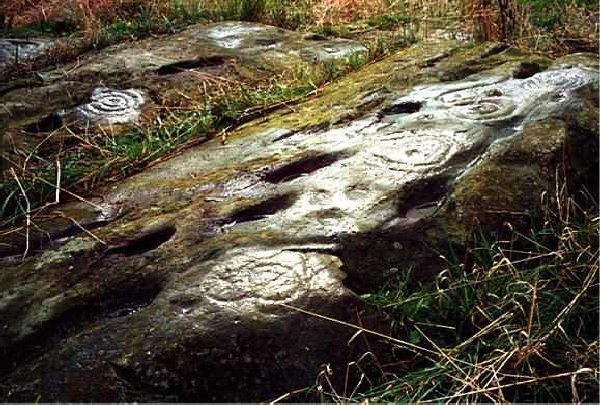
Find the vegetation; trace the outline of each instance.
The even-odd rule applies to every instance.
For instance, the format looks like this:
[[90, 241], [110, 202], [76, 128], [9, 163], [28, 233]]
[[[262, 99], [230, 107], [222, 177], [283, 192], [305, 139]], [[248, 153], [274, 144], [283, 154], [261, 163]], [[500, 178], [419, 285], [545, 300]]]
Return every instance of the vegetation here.
[[[251, 89], [225, 80], [219, 83], [218, 88], [200, 103], [182, 108], [168, 108], [152, 120], [116, 136], [105, 129], [89, 130], [79, 135], [66, 128], [59, 128], [59, 132], [66, 129], [75, 142], [63, 142], [59, 145], [48, 142], [53, 132], [39, 144], [30, 147], [15, 145], [13, 155], [19, 162], [13, 161], [13, 166], [22, 168], [18, 173], [20, 185], [12, 175], [0, 180], [0, 197], [3, 203], [0, 207], [0, 228], [20, 221], [28, 210], [34, 213], [44, 208], [44, 203], [53, 199], [57, 183], [67, 192], [86, 193], [103, 182], [119, 180], [161, 160], [168, 154], [205, 141], [216, 136], [225, 137], [227, 132], [243, 123], [269, 112], [278, 107], [295, 103], [312, 94], [347, 71], [358, 69], [368, 58], [353, 54], [347, 63], [322, 63], [313, 65], [263, 83], [257, 83]], [[378, 40], [370, 58], [376, 58], [389, 51], [385, 42]], [[26, 209], [23, 191], [31, 205]]]
[[[401, 32], [400, 41], [391, 41], [379, 32], [371, 39], [369, 56], [352, 55], [345, 65], [326, 64], [257, 84], [251, 89], [223, 83], [219, 90], [201, 102], [185, 108], [169, 108], [149, 122], [118, 136], [101, 131], [73, 135], [78, 141], [60, 145], [58, 154], [47, 153], [45, 144], [26, 149], [16, 146], [22, 172], [0, 179], [0, 227], [11, 226], [23, 219], [24, 213], [38, 213], [53, 194], [58, 180], [61, 188], [77, 193], [89, 191], [103, 182], [113, 181], [134, 173], [182, 149], [221, 135], [225, 141], [227, 132], [246, 121], [309, 96], [347, 71], [356, 70], [394, 49], [428, 35], [433, 28], [451, 27], [477, 40], [502, 40], [547, 53], [560, 54], [575, 51], [598, 51], [598, 3], [585, 0], [525, 0], [511, 1], [463, 0], [459, 2], [370, 0], [142, 0], [54, 1], [5, 1], [0, 3], [0, 26], [6, 35], [25, 37], [41, 33], [65, 37], [65, 42], [46, 60], [35, 61], [5, 75], [23, 75], [50, 63], [69, 60], [85, 50], [150, 35], [172, 32], [194, 22], [229, 20], [257, 21], [292, 29], [314, 30], [322, 34], [350, 37], [374, 31]], [[484, 234], [475, 235], [476, 244], [466, 247], [448, 246], [447, 268], [432, 281], [421, 280], [408, 273], [379, 291], [364, 296], [364, 301], [388, 314], [394, 329], [389, 338], [399, 359], [395, 366], [377, 365], [378, 373], [364, 372], [359, 385], [344, 393], [333, 392], [324, 380], [308, 394], [318, 393], [324, 401], [375, 401], [398, 402], [444, 401], [479, 402], [567, 402], [598, 401], [598, 223], [598, 207], [592, 197], [586, 205], [578, 205], [563, 187], [554, 207], [548, 207], [530, 233], [511, 232], [508, 239], [493, 240]]]
[[[598, 369], [599, 342], [598, 309], [598, 229], [599, 219], [597, 201], [588, 197], [585, 211], [562, 187], [561, 192], [555, 206], [548, 206], [536, 226], [526, 234], [512, 230], [506, 239], [493, 240], [480, 233], [475, 236], [476, 242], [460, 254], [450, 245], [446, 270], [437, 275], [434, 281], [422, 281], [409, 272], [379, 291], [362, 296], [367, 302], [389, 315], [393, 331], [388, 338], [396, 361], [394, 365], [377, 364], [368, 371], [368, 359], [359, 368], [362, 376], [358, 384], [344, 393], [335, 392], [324, 378], [318, 385], [297, 395], [319, 395], [322, 401], [346, 402], [351, 401], [408, 403], [427, 402], [598, 402], [600, 373]], [[376, 352], [374, 356], [389, 359], [386, 353]]]
[[504, 40], [545, 52], [562, 53], [578, 50], [598, 50], [598, 3], [590, 0], [503, 0], [496, 2], [484, 0], [456, 0], [452, 1], [430, 0], [237, 0], [62, 0], [46, 0], [24, 1], [3, 0], [0, 17], [0, 28], [11, 30], [28, 24], [30, 32], [37, 24], [40, 31], [61, 34], [77, 32], [83, 36], [85, 46], [101, 46], [125, 39], [172, 31], [193, 22], [228, 20], [256, 21], [292, 29], [315, 27], [332, 28], [351, 22], [363, 21], [379, 29], [396, 29], [400, 27], [424, 34], [433, 28], [449, 28], [472, 35], [477, 39]]

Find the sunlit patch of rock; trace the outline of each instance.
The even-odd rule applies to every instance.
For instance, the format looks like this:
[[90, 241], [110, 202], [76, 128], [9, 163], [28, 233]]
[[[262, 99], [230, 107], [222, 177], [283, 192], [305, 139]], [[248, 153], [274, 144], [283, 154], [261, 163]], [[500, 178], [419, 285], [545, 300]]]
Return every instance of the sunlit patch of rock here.
[[139, 90], [134, 89], [120, 90], [104, 88], [97, 88], [92, 92], [89, 103], [83, 104], [75, 109], [75, 116], [86, 123], [101, 124], [122, 124], [135, 122], [141, 113], [141, 108], [146, 100], [144, 93]]

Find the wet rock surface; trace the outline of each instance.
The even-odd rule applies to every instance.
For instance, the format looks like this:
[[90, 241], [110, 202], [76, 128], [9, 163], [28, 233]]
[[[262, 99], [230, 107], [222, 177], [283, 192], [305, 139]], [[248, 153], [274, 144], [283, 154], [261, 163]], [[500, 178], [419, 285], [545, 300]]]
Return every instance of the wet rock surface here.
[[[8, 240], [2, 251], [0, 314], [3, 397], [7, 400], [221, 400], [268, 400], [290, 390], [311, 385], [323, 364], [331, 364], [335, 376], [343, 377], [344, 366], [367, 350], [358, 343], [347, 345], [355, 331], [296, 309], [351, 322], [370, 319], [377, 323], [377, 315], [362, 307], [356, 293], [370, 291], [408, 268], [425, 275], [440, 270], [439, 253], [450, 240], [459, 244], [474, 225], [492, 229], [508, 218], [518, 221], [536, 207], [539, 192], [553, 187], [556, 164], [567, 164], [574, 182], [588, 181], [598, 155], [598, 57], [579, 55], [552, 62], [505, 47], [456, 48], [452, 43], [439, 42], [402, 51], [341, 80], [318, 98], [244, 126], [230, 136], [226, 145], [216, 139], [101, 191], [102, 197], [60, 206], [62, 218], [39, 223], [47, 232], [32, 239], [35, 254], [20, 265], [16, 257], [23, 247], [18, 240]], [[261, 51], [254, 51], [260, 33], [232, 24], [225, 28], [203, 28], [193, 33], [214, 42], [211, 46], [253, 52], [277, 51], [277, 43], [262, 43]], [[541, 66], [527, 73], [513, 75], [523, 63]], [[173, 72], [173, 60], [150, 68]], [[87, 228], [93, 235], [82, 232], [68, 218]], [[130, 84], [125, 89], [144, 88]]]

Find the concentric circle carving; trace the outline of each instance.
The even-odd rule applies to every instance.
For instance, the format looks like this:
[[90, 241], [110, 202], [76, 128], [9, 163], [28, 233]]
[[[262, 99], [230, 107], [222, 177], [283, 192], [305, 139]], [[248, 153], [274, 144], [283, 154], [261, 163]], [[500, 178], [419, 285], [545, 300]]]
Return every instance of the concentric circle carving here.
[[120, 90], [102, 88], [93, 91], [90, 102], [81, 106], [77, 107], [76, 111], [78, 118], [86, 120], [89, 122], [100, 123], [108, 123], [112, 124], [119, 123], [126, 123], [135, 121], [139, 115], [141, 106], [145, 103], [145, 99], [142, 92], [134, 89]]
[[510, 98], [504, 97], [485, 97], [474, 100], [472, 103], [458, 106], [452, 109], [451, 112], [455, 117], [467, 120], [480, 121], [493, 121], [507, 119], [511, 117], [517, 107]]
[[292, 251], [254, 251], [236, 255], [214, 266], [203, 282], [206, 287], [206, 295], [213, 302], [222, 304], [237, 303], [262, 304], [293, 301], [311, 288], [326, 289], [337, 283], [331, 272], [333, 267], [337, 267], [340, 263], [335, 263], [325, 255], [306, 254]]
[[423, 171], [443, 164], [455, 153], [459, 145], [452, 131], [447, 131], [441, 130], [437, 133], [422, 131], [405, 131], [386, 135], [381, 138], [377, 145], [369, 149], [369, 153], [373, 156], [381, 160], [383, 164], [392, 169], [406, 171]]

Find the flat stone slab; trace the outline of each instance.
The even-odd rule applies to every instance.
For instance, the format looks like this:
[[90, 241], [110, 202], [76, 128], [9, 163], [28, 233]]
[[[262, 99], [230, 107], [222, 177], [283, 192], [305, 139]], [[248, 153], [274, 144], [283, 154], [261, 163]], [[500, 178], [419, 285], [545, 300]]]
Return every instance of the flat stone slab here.
[[[249, 84], [319, 62], [344, 61], [354, 54], [367, 54], [367, 48], [358, 42], [342, 39], [326, 39], [255, 23], [237, 22], [226, 22], [192, 26], [176, 34], [112, 46], [100, 51], [84, 55], [76, 62], [42, 74], [43, 80], [19, 85], [8, 84], [5, 90], [0, 89], [0, 105], [9, 118], [9, 127], [14, 129], [12, 135], [16, 137], [23, 127], [48, 132], [72, 121], [89, 121], [85, 114], [76, 114], [59, 121], [53, 126], [35, 124], [48, 121], [49, 116], [70, 111], [82, 105], [98, 104], [98, 89], [109, 89], [119, 94], [116, 99], [108, 98], [105, 106], [95, 109], [90, 123], [134, 123], [139, 114], [123, 114], [115, 120], [115, 110], [132, 101], [132, 97], [122, 97], [131, 89], [136, 89], [147, 102], [169, 106], [193, 101], [200, 102], [207, 96], [204, 92], [223, 81]], [[23, 55], [42, 51], [50, 43], [33, 41], [21, 44]], [[13, 52], [11, 41], [0, 42], [0, 57], [8, 58]]]
[[[313, 383], [323, 364], [329, 364], [338, 383], [343, 383], [346, 365], [368, 351], [352, 338], [356, 331], [317, 316], [326, 316], [350, 323], [378, 317], [362, 307], [356, 294], [379, 287], [400, 271], [424, 273], [444, 269], [438, 255], [451, 238], [459, 244], [477, 218], [484, 225], [533, 204], [543, 190], [551, 188], [557, 162], [569, 160], [581, 180], [588, 176], [579, 162], [597, 162], [598, 76], [597, 57], [580, 55], [558, 61], [538, 73], [520, 74], [528, 63], [550, 64], [520, 51], [496, 47], [454, 48], [449, 43], [438, 43], [406, 50], [352, 74], [327, 89], [320, 97], [240, 128], [224, 143], [216, 139], [99, 192], [103, 197], [59, 206], [62, 217], [39, 224], [47, 233], [31, 235], [34, 256], [19, 264], [22, 240], [7, 240], [0, 277], [0, 319], [3, 373], [1, 384], [5, 400], [214, 401], [267, 400]], [[226, 30], [202, 28], [202, 33], [225, 49], [246, 48], [248, 31], [231, 24]], [[83, 233], [68, 217], [91, 232]]]
[[23, 39], [15, 38], [0, 38], [0, 69], [10, 64], [13, 64], [25, 61], [42, 55], [53, 47], [55, 41], [50, 39], [40, 38]]

